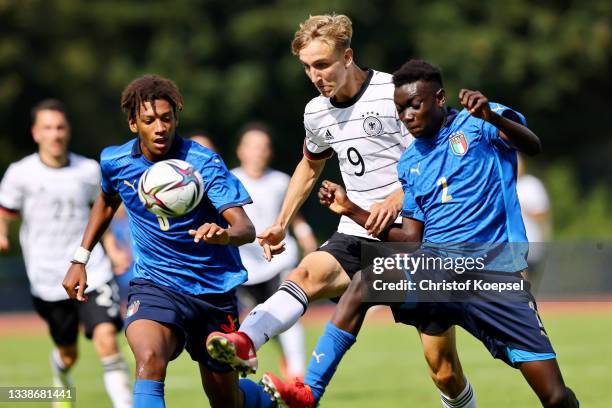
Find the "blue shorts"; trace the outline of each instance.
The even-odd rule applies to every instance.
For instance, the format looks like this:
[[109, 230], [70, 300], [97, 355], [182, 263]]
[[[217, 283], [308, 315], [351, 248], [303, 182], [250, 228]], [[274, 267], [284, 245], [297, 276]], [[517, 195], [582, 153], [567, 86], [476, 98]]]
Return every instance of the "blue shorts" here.
[[207, 369], [214, 372], [225, 373], [233, 370], [229, 365], [220, 363], [212, 359], [206, 350], [205, 343], [207, 337], [212, 331], [232, 332], [238, 329], [238, 314], [237, 301], [234, 291], [218, 294], [188, 295], [144, 279], [138, 278], [131, 281], [128, 298], [128, 307], [125, 322], [125, 329], [133, 322], [137, 320], [151, 320], [170, 325], [179, 339], [179, 346], [170, 360], [176, 359], [185, 348], [193, 360], [204, 364]]
[[[453, 301], [429, 302], [411, 302], [392, 309], [396, 321], [415, 326], [425, 334], [436, 335], [445, 331], [453, 325], [461, 326], [485, 345], [493, 357], [502, 360], [513, 367], [522, 362], [547, 360], [556, 358], [554, 350], [539, 316], [535, 299], [531, 293], [529, 282], [523, 281], [524, 289], [512, 295], [512, 298], [504, 298], [491, 294], [480, 294], [472, 299], [465, 299], [460, 302]], [[492, 281], [507, 284], [520, 283], [523, 279], [520, 273], [496, 273], [482, 272], [471, 276], [475, 278], [486, 276], [488, 282]], [[444, 274], [438, 274], [437, 281], [445, 278]]]

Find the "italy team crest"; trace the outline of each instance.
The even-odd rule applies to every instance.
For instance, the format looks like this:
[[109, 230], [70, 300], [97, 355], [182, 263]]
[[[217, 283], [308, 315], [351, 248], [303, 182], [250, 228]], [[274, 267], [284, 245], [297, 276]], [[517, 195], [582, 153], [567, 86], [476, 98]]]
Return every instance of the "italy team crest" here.
[[458, 156], [462, 156], [466, 154], [468, 150], [469, 145], [466, 137], [463, 132], [458, 132], [453, 134], [449, 137], [449, 141], [451, 150], [454, 154]]
[[137, 312], [139, 308], [140, 302], [141, 301], [137, 300], [134, 302], [128, 307], [126, 315], [126, 318], [128, 318], [132, 316]]

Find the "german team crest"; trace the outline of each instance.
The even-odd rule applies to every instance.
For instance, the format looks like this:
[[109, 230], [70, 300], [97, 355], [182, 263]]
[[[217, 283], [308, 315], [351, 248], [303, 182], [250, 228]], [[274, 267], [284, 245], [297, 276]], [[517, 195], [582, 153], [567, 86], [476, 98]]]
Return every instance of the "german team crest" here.
[[367, 112], [360, 116], [365, 117], [363, 124], [363, 128], [368, 136], [375, 136], [379, 135], [382, 131], [383, 127], [382, 123], [378, 117], [379, 113], [371, 112]]
[[137, 312], [139, 308], [140, 302], [139, 300], [135, 300], [128, 308], [126, 314], [126, 318], [128, 318], [132, 316]]
[[449, 141], [451, 150], [454, 154], [458, 156], [462, 156], [466, 154], [468, 150], [469, 145], [467, 140], [463, 132], [458, 132], [453, 134], [449, 137]]

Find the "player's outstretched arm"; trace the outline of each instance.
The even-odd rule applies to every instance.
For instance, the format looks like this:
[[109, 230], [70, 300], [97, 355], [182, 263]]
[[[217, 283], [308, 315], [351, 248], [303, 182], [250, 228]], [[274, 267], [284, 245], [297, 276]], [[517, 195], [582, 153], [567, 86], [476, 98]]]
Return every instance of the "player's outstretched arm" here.
[[87, 226], [82, 239], [81, 246], [76, 253], [80, 253], [79, 257], [76, 256], [67, 272], [63, 282], [63, 286], [71, 299], [76, 299], [80, 301], [87, 301], [84, 292], [87, 286], [87, 279], [85, 265], [87, 261], [82, 258], [84, 252], [87, 254], [84, 258], [88, 258], [88, 254], [99, 241], [110, 223], [114, 214], [121, 202], [119, 195], [109, 195], [102, 192], [96, 200], [92, 208]]
[[[349, 199], [343, 187], [335, 183], [325, 180], [320, 187], [318, 195], [320, 203], [328, 208], [333, 212], [340, 215], [344, 215], [350, 218], [358, 224], [364, 226], [370, 216], [370, 212], [363, 209], [358, 206]], [[398, 242], [420, 242], [422, 231], [422, 223], [421, 226], [421, 232], [417, 233], [418, 229], [407, 229], [391, 226], [383, 230], [377, 237], [383, 241]], [[417, 227], [417, 224], [411, 224], [412, 227]], [[415, 220], [410, 220], [416, 222]]]
[[274, 254], [278, 254], [284, 251], [284, 243], [282, 242], [285, 237], [286, 231], [306, 199], [312, 190], [325, 165], [326, 159], [318, 160], [313, 160], [303, 157], [294, 172], [289, 183], [280, 212], [274, 225], [267, 228], [260, 234], [257, 237], [264, 251], [264, 256], [269, 262]]
[[473, 116], [483, 119], [499, 129], [501, 138], [505, 140], [509, 145], [517, 150], [529, 155], [535, 155], [541, 152], [542, 149], [541, 142], [537, 135], [528, 128], [517, 122], [502, 116], [492, 111], [491, 111], [488, 100], [481, 92], [467, 89], [462, 89], [459, 94], [459, 99], [462, 106], [470, 111]]
[[205, 223], [196, 230], [189, 230], [189, 235], [194, 236], [194, 242], [197, 243], [201, 240], [209, 244], [239, 246], [248, 243], [253, 242], [255, 238], [255, 229], [251, 221], [242, 207], [232, 207], [225, 210], [222, 215], [229, 224], [230, 228], [224, 228], [214, 223]]

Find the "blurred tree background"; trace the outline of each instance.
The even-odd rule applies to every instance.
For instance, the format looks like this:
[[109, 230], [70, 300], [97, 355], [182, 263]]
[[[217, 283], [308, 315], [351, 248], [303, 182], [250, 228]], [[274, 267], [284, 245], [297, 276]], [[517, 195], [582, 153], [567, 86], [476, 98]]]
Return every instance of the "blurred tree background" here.
[[[302, 119], [304, 104], [317, 93], [290, 52], [290, 42], [300, 21], [312, 14], [335, 12], [350, 15], [354, 26], [353, 46], [358, 64], [391, 73], [410, 57], [424, 58], [441, 67], [450, 96], [464, 87], [479, 89], [491, 99], [522, 110], [533, 129], [542, 139], [546, 152], [528, 162], [531, 172], [543, 178], [551, 194], [556, 238], [612, 237], [612, 129], [610, 125], [612, 84], [612, 3], [608, 0], [572, 1], [489, 0], [415, 1], [284, 0], [266, 1], [173, 0], [169, 1], [109, 0], [0, 0], [0, 121], [5, 124], [0, 129], [0, 171], [35, 148], [29, 133], [31, 106], [45, 97], [57, 97], [67, 104], [73, 129], [72, 151], [97, 158], [102, 147], [132, 138], [119, 107], [120, 90], [135, 77], [152, 71], [176, 80], [185, 98], [185, 109], [181, 117], [180, 131], [203, 129], [215, 140], [229, 166], [235, 165], [234, 151], [237, 130], [248, 120], [267, 121], [273, 129], [276, 153], [273, 166], [290, 173], [301, 156], [303, 134]], [[305, 214], [316, 221], [320, 238], [334, 229], [337, 222], [311, 198], [305, 209]], [[340, 180], [333, 158], [327, 166], [325, 176]]]

